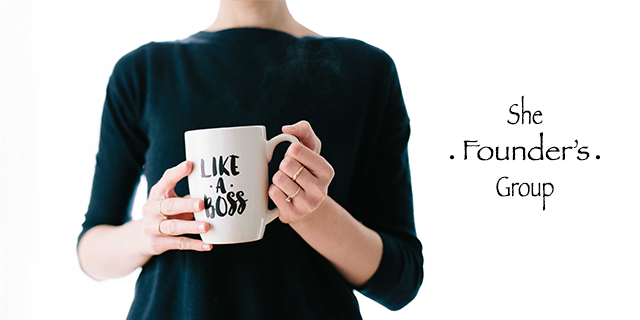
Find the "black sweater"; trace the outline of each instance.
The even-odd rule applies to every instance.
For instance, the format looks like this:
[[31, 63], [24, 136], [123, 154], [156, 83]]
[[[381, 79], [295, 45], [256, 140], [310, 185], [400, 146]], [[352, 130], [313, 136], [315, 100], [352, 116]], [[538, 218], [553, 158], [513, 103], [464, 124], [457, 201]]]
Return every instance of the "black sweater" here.
[[[249, 125], [266, 125], [268, 139], [278, 134], [282, 126], [307, 119], [322, 142], [322, 155], [335, 169], [335, 176], [329, 188], [329, 195], [363, 224], [379, 233], [383, 241], [383, 256], [378, 270], [360, 292], [390, 309], [400, 309], [416, 296], [423, 277], [421, 245], [415, 231], [407, 147], [410, 129], [395, 65], [384, 51], [357, 40], [345, 38], [298, 38], [280, 31], [255, 28], [237, 28], [214, 32], [200, 32], [183, 40], [146, 44], [121, 58], [116, 65], [107, 88], [91, 199], [80, 239], [88, 229], [99, 224], [120, 225], [130, 220], [130, 204], [141, 173], [146, 176], [149, 188], [159, 180], [165, 170], [185, 160], [183, 133], [193, 129]], [[243, 244], [217, 245], [209, 252], [171, 250], [153, 258], [144, 266], [137, 282], [129, 319], [359, 319], [360, 315], [353, 289], [326, 259], [315, 251], [289, 226], [276, 220], [268, 225], [263, 240]], [[286, 148], [284, 144], [277, 148], [269, 168], [272, 177]], [[179, 196], [189, 194], [187, 183], [185, 178], [174, 189]]]

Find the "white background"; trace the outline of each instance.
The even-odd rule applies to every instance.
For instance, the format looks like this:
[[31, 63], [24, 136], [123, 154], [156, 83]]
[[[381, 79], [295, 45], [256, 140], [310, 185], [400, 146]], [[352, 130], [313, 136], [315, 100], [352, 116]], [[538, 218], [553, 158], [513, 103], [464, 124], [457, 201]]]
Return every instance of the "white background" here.
[[[640, 319], [640, 218], [637, 203], [639, 187], [638, 155], [640, 67], [639, 12], [632, 1], [452, 1], [289, 1], [290, 10], [297, 20], [322, 35], [358, 38], [387, 51], [397, 64], [413, 131], [410, 146], [418, 234], [424, 246], [425, 279], [417, 299], [399, 312], [391, 312], [359, 295], [364, 319]], [[2, 1], [0, 8], [0, 131], [2, 138], [0, 172], [0, 319], [38, 319], [42, 318], [123, 319], [133, 297], [136, 275], [97, 283], [84, 275], [78, 266], [75, 245], [89, 197], [98, 142], [99, 123], [107, 80], [117, 59], [146, 42], [184, 38], [211, 25], [217, 13], [218, 1]], [[463, 140], [478, 140], [486, 146], [536, 145], [540, 131], [545, 133], [545, 146], [587, 145], [592, 157], [579, 162], [574, 151], [565, 161], [463, 161]], [[499, 198], [495, 185], [500, 176], [509, 176], [511, 182], [552, 182], [556, 190], [547, 200], [545, 212], [540, 198]], [[542, 125], [508, 125], [508, 108], [524, 95], [526, 109], [543, 111]], [[134, 214], [138, 216], [143, 195], [138, 197]]]

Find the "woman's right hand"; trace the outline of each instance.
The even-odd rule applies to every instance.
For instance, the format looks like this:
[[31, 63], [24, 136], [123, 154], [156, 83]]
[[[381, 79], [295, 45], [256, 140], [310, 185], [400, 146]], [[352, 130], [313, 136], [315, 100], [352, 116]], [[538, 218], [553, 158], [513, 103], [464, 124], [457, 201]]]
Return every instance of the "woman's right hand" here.
[[198, 212], [204, 209], [204, 204], [202, 200], [189, 198], [191, 196], [178, 197], [174, 190], [176, 184], [193, 171], [193, 162], [185, 161], [177, 166], [166, 170], [161, 179], [151, 188], [148, 199], [142, 209], [140, 247], [143, 254], [157, 255], [170, 250], [185, 250], [208, 251], [212, 249], [212, 244], [206, 244], [202, 241], [180, 236], [186, 234], [200, 234], [205, 233], [210, 229], [210, 225], [203, 221], [193, 221], [194, 216], [193, 212]]

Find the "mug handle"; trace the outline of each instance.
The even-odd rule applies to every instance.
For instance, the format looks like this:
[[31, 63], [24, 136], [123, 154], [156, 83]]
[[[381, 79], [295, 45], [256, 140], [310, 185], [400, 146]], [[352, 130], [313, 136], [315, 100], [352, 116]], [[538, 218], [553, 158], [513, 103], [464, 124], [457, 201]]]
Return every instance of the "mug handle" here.
[[[267, 162], [270, 162], [272, 158], [274, 150], [277, 145], [282, 142], [288, 141], [292, 143], [298, 143], [299, 141], [295, 136], [287, 134], [280, 134], [266, 142], [266, 154]], [[266, 220], [267, 220], [266, 224], [270, 223], [278, 217], [279, 213], [279, 209], [277, 207], [271, 210], [268, 210]]]

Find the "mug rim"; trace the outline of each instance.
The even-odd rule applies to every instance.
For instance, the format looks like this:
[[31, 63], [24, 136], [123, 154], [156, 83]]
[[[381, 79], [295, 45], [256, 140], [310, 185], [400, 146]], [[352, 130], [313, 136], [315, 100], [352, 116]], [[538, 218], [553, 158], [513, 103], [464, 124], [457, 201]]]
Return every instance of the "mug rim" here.
[[266, 131], [266, 127], [263, 125], [252, 125], [248, 126], [234, 126], [226, 127], [208, 128], [189, 130], [185, 131], [185, 135], [188, 133], [204, 132], [209, 131], [225, 131], [236, 130], [253, 129], [251, 128], [261, 129]]

